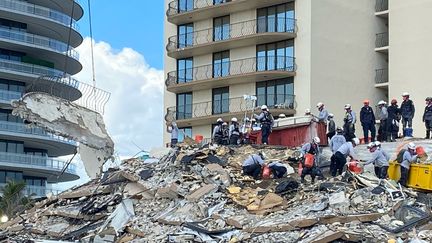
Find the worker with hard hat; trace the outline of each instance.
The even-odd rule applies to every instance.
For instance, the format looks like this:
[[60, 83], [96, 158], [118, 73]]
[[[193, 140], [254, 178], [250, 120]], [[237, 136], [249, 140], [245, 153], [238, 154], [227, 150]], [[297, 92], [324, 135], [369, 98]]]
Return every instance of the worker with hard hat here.
[[344, 167], [347, 162], [347, 157], [349, 157], [353, 160], [358, 160], [356, 155], [354, 151], [354, 148], [360, 144], [360, 140], [358, 138], [354, 138], [348, 142], [344, 143], [331, 158], [331, 164], [333, 164], [330, 169], [332, 170], [330, 171], [332, 176], [336, 176], [337, 174], [341, 175]]
[[403, 136], [406, 137], [406, 136], [411, 137], [412, 135], [412, 121], [414, 117], [415, 113], [415, 107], [413, 102], [410, 98], [410, 94], [408, 92], [404, 92], [402, 95], [403, 99], [400, 109], [401, 110], [402, 122]]
[[224, 145], [228, 145], [230, 144], [229, 135], [229, 127], [227, 122], [223, 122], [222, 125], [222, 143], [220, 144]]
[[212, 142], [219, 145], [222, 145], [223, 131], [222, 124], [224, 123], [222, 119], [223, 118], [218, 118], [216, 122], [216, 124], [213, 130], [212, 137]]
[[364, 100], [363, 102], [364, 106], [361, 108], [360, 115], [360, 121], [363, 129], [364, 139], [365, 143], [369, 143], [369, 130], [371, 134], [371, 141], [373, 142], [375, 141], [376, 131], [375, 125], [376, 121], [373, 109], [370, 106], [370, 101], [368, 100]]
[[402, 161], [400, 165], [401, 172], [401, 176], [399, 182], [401, 185], [406, 186], [407, 184], [410, 167], [410, 164], [416, 161], [417, 159], [416, 149], [416, 145], [414, 143], [410, 142], [407, 146], [407, 150], [403, 153]]
[[178, 140], [179, 130], [177, 125], [175, 121], [172, 121], [168, 127], [168, 133], [171, 133], [171, 141], [170, 145], [171, 147], [175, 147], [178, 142]]
[[388, 104], [384, 101], [382, 100], [378, 102], [378, 104], [377, 109], [378, 107], [377, 117], [380, 121], [380, 124], [378, 132], [378, 140], [382, 142], [384, 141], [388, 141], [387, 133], [387, 129], [388, 113], [386, 105]]
[[423, 122], [425, 123], [426, 129], [426, 135], [425, 139], [429, 139], [431, 138], [432, 122], [432, 97], [427, 97], [425, 101], [426, 101], [426, 105], [425, 110], [423, 116]]
[[391, 99], [391, 104], [388, 108], [387, 106], [388, 117], [388, 121], [387, 134], [391, 142], [393, 142], [398, 138], [399, 126], [400, 121], [401, 117], [400, 110], [397, 103], [398, 103], [396, 99]]
[[331, 150], [334, 155], [340, 147], [345, 143], [346, 143], [346, 140], [344, 136], [343, 137], [344, 132], [342, 128], [337, 126], [336, 133], [331, 139], [329, 145]]
[[255, 119], [261, 123], [262, 142], [263, 144], [267, 144], [269, 143], [268, 138], [272, 130], [273, 125], [274, 123], [274, 119], [270, 112], [269, 111], [267, 106], [266, 105], [262, 105], [261, 107], [261, 111], [260, 115], [258, 115], [254, 114]]
[[350, 104], [346, 104], [344, 107], [345, 111], [344, 124], [345, 137], [347, 141], [350, 141], [357, 136], [355, 136], [355, 131], [356, 115], [352, 108]]
[[[306, 175], [310, 175], [312, 180], [310, 181], [313, 183], [315, 182], [315, 178], [317, 175], [318, 163], [317, 163], [319, 156], [320, 152], [319, 147], [320, 142], [321, 142], [319, 137], [314, 137], [312, 141], [305, 144], [301, 147], [300, 152], [302, 156], [301, 162], [302, 164], [301, 182], [304, 183], [305, 181], [305, 177]], [[312, 155], [313, 157], [313, 163], [309, 164], [304, 163], [306, 158], [305, 159], [306, 154]]]
[[231, 124], [229, 128], [229, 144], [232, 145], [238, 145], [238, 142], [240, 138], [240, 127], [238, 121], [236, 117], [233, 117], [231, 120]]
[[321, 122], [326, 123], [327, 121], [328, 116], [329, 114], [327, 110], [326, 111], [324, 103], [320, 102], [317, 104], [317, 108], [319, 112], [318, 118], [317, 116], [319, 122]]
[[331, 113], [329, 113], [327, 118], [328, 122], [327, 137], [328, 142], [336, 133], [336, 125], [334, 119], [334, 115]]
[[251, 176], [255, 179], [259, 179], [260, 177], [262, 168], [265, 164], [266, 157], [264, 153], [262, 152], [257, 153], [259, 154], [253, 154], [247, 157], [245, 161], [243, 162], [242, 166], [243, 174], [246, 175]]
[[363, 165], [374, 164], [374, 168], [375, 174], [379, 179], [387, 179], [387, 172], [389, 167], [389, 163], [390, 157], [387, 153], [383, 151], [380, 145], [380, 142], [376, 141], [378, 142], [371, 142], [367, 147], [367, 148], [371, 154], [372, 152], [372, 158], [366, 162], [361, 164]]

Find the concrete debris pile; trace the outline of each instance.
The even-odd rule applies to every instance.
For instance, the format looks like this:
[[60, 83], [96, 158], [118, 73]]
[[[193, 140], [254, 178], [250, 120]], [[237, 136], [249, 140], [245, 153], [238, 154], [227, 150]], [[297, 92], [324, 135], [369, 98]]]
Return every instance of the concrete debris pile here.
[[[400, 240], [414, 239], [418, 242], [428, 242], [432, 241], [431, 206], [430, 197], [406, 189], [402, 190], [392, 181], [380, 181], [371, 174], [354, 175], [348, 172], [339, 177], [301, 185], [298, 176], [293, 169], [297, 154], [294, 150], [274, 147], [243, 147], [239, 148], [185, 145], [169, 150], [158, 162], [150, 163], [133, 158], [123, 161], [119, 169], [110, 169], [100, 178], [40, 202], [24, 214], [0, 226], [0, 238], [21, 242], [26, 240], [41, 239], [88, 242], [285, 242], [313, 242], [317, 243], [338, 241], [386, 242], [390, 239]], [[281, 179], [257, 181], [241, 174], [241, 163], [248, 155], [262, 151], [271, 159], [285, 161], [290, 175]]]

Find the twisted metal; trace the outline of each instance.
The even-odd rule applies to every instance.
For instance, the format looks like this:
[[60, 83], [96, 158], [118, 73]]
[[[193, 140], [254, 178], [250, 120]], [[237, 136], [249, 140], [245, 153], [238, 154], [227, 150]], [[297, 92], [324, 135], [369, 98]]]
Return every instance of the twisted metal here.
[[296, 19], [290, 18], [275, 18], [270, 24], [264, 19], [257, 19], [231, 24], [230, 24], [228, 29], [222, 29], [226, 27], [214, 28], [210, 28], [169, 37], [166, 49], [169, 52], [177, 51], [179, 49], [187, 48], [199, 45], [231, 39], [253, 35], [260, 33], [270, 33], [274, 32], [285, 33], [297, 33]]
[[388, 10], [388, 0], [376, 0], [376, 3], [375, 8], [376, 12], [380, 12]]
[[[249, 100], [245, 100], [244, 97], [239, 97], [235, 98], [225, 99], [224, 100], [195, 103], [191, 105], [187, 106], [176, 106], [167, 108], [167, 112], [164, 119], [168, 122], [179, 120], [190, 119], [204, 117], [215, 115], [234, 113], [249, 111], [253, 110], [256, 106], [254, 101]], [[273, 109], [280, 109], [291, 110], [296, 109], [295, 95], [285, 94], [281, 95], [275, 95], [274, 103], [267, 105]], [[258, 96], [258, 101], [265, 98], [262, 96]]]
[[179, 0], [175, 0], [171, 2], [170, 2], [167, 9], [166, 14], [169, 17], [174, 15], [191, 11], [198, 9], [212, 6], [229, 2], [236, 1], [234, 0], [194, 0], [190, 0], [192, 4], [189, 8], [181, 8], [179, 4]]
[[378, 48], [385, 47], [389, 45], [389, 36], [388, 32], [383, 32], [385, 33], [380, 33], [376, 34], [376, 39], [375, 44], [376, 48]]
[[[296, 71], [295, 57], [279, 56], [268, 56], [266, 57], [256, 57], [224, 62], [218, 65], [214, 64], [205, 65], [196, 67], [169, 72], [165, 81], [166, 87], [171, 87], [179, 84], [211, 79], [217, 78], [221, 78], [252, 73], [268, 71], [281, 71], [292, 72]], [[184, 75], [178, 75], [180, 74], [186, 74]]]
[[70, 76], [41, 76], [31, 82], [31, 84], [26, 87], [26, 92], [41, 92], [49, 94], [56, 97], [62, 98], [99, 113], [104, 114], [105, 110], [105, 106], [109, 99], [111, 94], [108, 92], [85, 83], [79, 81], [75, 79]]
[[389, 81], [389, 77], [388, 70], [387, 68], [383, 69], [376, 69], [375, 82], [377, 84], [387, 83]]

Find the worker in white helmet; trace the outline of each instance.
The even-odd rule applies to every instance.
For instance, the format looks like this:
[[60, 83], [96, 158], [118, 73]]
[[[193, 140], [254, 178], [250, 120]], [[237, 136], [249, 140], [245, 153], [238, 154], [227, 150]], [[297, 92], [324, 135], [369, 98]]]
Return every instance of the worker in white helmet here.
[[327, 121], [328, 116], [329, 114], [327, 110], [326, 111], [324, 103], [320, 102], [317, 104], [317, 108], [319, 112], [318, 119], [319, 123], [320, 122], [326, 123]]
[[233, 117], [231, 120], [231, 124], [229, 128], [229, 144], [232, 145], [238, 145], [238, 143], [240, 136], [240, 127], [238, 121], [236, 117]]
[[[311, 179], [312, 185], [315, 181], [315, 177], [317, 176], [317, 167], [318, 169], [317, 158], [319, 157], [320, 149], [319, 151], [320, 138], [318, 137], [314, 137], [312, 141], [304, 144], [301, 148], [300, 151], [303, 157], [301, 161], [302, 165], [301, 182], [304, 183], [305, 181], [305, 177], [306, 175], [310, 175], [312, 180]], [[306, 154], [314, 155], [314, 159], [313, 164], [306, 164], [305, 162], [305, 158]]]
[[372, 158], [366, 162], [362, 163], [362, 166], [370, 164], [374, 164], [374, 168], [375, 174], [379, 179], [387, 179], [387, 172], [389, 167], [389, 163], [390, 157], [381, 147], [381, 143], [378, 141], [374, 142], [371, 142], [367, 147], [367, 148], [372, 155]]
[[408, 177], [410, 168], [410, 164], [416, 161], [417, 159], [416, 146], [414, 143], [410, 142], [407, 146], [407, 149], [408, 150], [404, 151], [400, 168], [401, 170], [401, 176], [399, 182], [402, 185], [406, 187], [407, 185]]
[[378, 131], [378, 141], [382, 142], [384, 141], [388, 141], [390, 137], [388, 137], [387, 133], [387, 129], [388, 113], [386, 105], [387, 103], [384, 101], [382, 100], [378, 102], [378, 107], [377, 117], [380, 121], [380, 125]]
[[263, 144], [267, 144], [269, 143], [268, 138], [272, 130], [273, 125], [274, 123], [274, 119], [270, 112], [269, 111], [267, 106], [266, 105], [262, 105], [261, 108], [261, 114], [259, 115], [254, 114], [255, 119], [261, 123], [262, 142]]
[[350, 141], [357, 136], [355, 136], [355, 131], [356, 115], [352, 108], [350, 104], [346, 104], [344, 108], [345, 108], [344, 126], [343, 128], [345, 132], [345, 135], [346, 141]]
[[332, 140], [331, 139], [336, 133], [336, 125], [334, 119], [334, 115], [331, 113], [329, 113], [327, 118], [328, 122], [327, 137], [328, 140]]
[[358, 160], [353, 148], [360, 144], [360, 140], [357, 138], [353, 138], [353, 139], [343, 144], [331, 158], [331, 166], [330, 170], [331, 174], [334, 178], [337, 174], [341, 175], [343, 171], [344, 167], [347, 162], [347, 157], [349, 157], [353, 160]]
[[407, 92], [402, 93], [403, 101], [400, 107], [400, 110], [402, 118], [402, 122], [403, 136], [412, 136], [412, 121], [414, 117], [415, 113], [415, 107], [413, 102], [410, 98], [410, 94]]
[[222, 119], [223, 118], [218, 118], [216, 122], [217, 122], [213, 130], [212, 139], [212, 141], [213, 143], [221, 145], [222, 143], [223, 133], [223, 129], [222, 124], [224, 123]]

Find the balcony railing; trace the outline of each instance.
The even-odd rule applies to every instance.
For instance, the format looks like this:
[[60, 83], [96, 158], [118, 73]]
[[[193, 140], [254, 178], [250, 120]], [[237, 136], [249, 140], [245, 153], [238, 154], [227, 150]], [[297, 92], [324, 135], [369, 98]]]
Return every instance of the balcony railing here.
[[187, 12], [202, 8], [209, 7], [215, 5], [223, 4], [223, 3], [235, 1], [236, 0], [175, 0], [171, 2], [170, 2], [168, 6], [167, 13], [166, 11], [167, 16], [172, 16], [178, 14]]
[[43, 48], [48, 49], [61, 54], [66, 54], [70, 57], [75, 58], [73, 59], [79, 60], [79, 55], [77, 51], [63, 42], [53, 39], [45, 37], [24, 32], [20, 31], [12, 30], [5, 28], [0, 27], [0, 38], [34, 45]]
[[[64, 161], [62, 161], [48, 157], [23, 154], [12, 153], [4, 152], [0, 152], [0, 164], [5, 163], [9, 163], [15, 165], [22, 165], [29, 168], [37, 168], [43, 167], [44, 169], [53, 170], [61, 172], [66, 164]], [[76, 166], [73, 164], [69, 164], [65, 171], [65, 173], [76, 174]]]
[[375, 45], [376, 48], [380, 48], [385, 47], [389, 45], [389, 36], [388, 32], [383, 32], [385, 33], [380, 33], [376, 34], [376, 38]]
[[[232, 98], [223, 100], [203, 102], [194, 104], [167, 108], [167, 113], [165, 119], [168, 121], [189, 119], [200, 118], [209, 116], [243, 112], [253, 110], [257, 107], [255, 101], [245, 100], [243, 96], [236, 98]], [[276, 95], [258, 96], [257, 104], [266, 103], [269, 108], [291, 110], [295, 109], [295, 95], [283, 94], [281, 95]]]
[[[26, 185], [24, 189], [24, 195], [34, 197], [45, 197], [48, 193], [52, 193], [53, 195], [57, 195], [61, 192], [58, 190], [56, 190], [48, 188], [44, 186], [38, 186], [30, 185]], [[7, 183], [0, 183], [0, 187], [2, 188], [7, 185], [5, 184]]]
[[78, 26], [75, 20], [72, 18], [72, 26], [70, 26], [71, 21], [71, 17], [66, 14], [62, 13], [58, 11], [37, 5], [29, 3], [25, 1], [17, 0], [2, 0], [0, 3], [0, 8], [4, 8], [10, 11], [17, 11], [26, 13], [49, 19], [56, 22], [68, 27], [72, 27], [74, 30], [78, 31]]
[[21, 73], [31, 74], [37, 76], [60, 76], [64, 78], [58, 80], [58, 82], [71, 86], [78, 89], [79, 83], [80, 82], [73, 78], [69, 74], [65, 74], [65, 77], [63, 72], [59, 70], [42, 66], [20, 62], [3, 59], [0, 58], [0, 69]]
[[376, 4], [375, 8], [376, 12], [380, 12], [388, 10], [388, 0], [376, 0]]
[[258, 19], [241, 22], [215, 28], [211, 28], [169, 37], [168, 43], [166, 47], [168, 52], [172, 52], [181, 49], [209, 43], [227, 40], [236, 38], [249, 36], [261, 33], [296, 33], [296, 20], [291, 18], [275, 18], [270, 20], [262, 19]]
[[389, 76], [388, 69], [376, 69], [375, 82], [376, 84], [380, 84], [387, 83], [389, 80]]
[[169, 72], [165, 83], [167, 87], [173, 86], [173, 85], [217, 78], [221, 78], [258, 72], [269, 71], [280, 71], [293, 72], [296, 70], [295, 59], [294, 57], [278, 56], [270, 56], [266, 57], [259, 57], [249, 58], [207, 65], [192, 68]]
[[51, 133], [47, 132], [43, 129], [38, 127], [29, 127], [23, 123], [0, 121], [0, 131], [10, 132], [14, 133], [18, 133], [34, 135], [43, 136], [48, 138], [54, 140], [61, 142], [66, 143], [73, 145], [77, 145], [76, 144], [73, 140], [67, 139], [63, 137], [55, 135]]
[[21, 98], [22, 94], [21, 92], [20, 92], [5, 90], [0, 89], [0, 103], [6, 103], [11, 104], [9, 103], [13, 100], [17, 100]]

